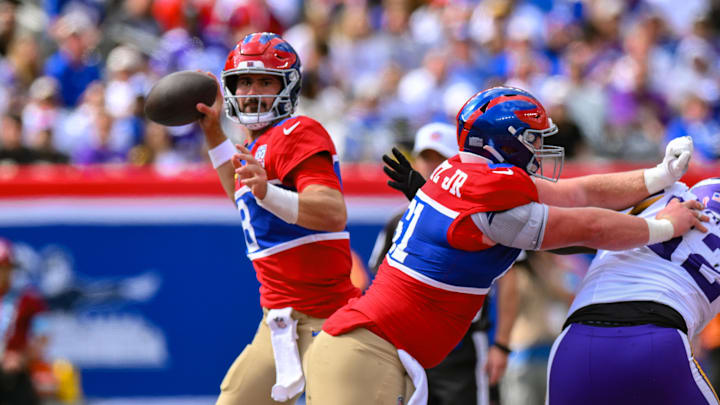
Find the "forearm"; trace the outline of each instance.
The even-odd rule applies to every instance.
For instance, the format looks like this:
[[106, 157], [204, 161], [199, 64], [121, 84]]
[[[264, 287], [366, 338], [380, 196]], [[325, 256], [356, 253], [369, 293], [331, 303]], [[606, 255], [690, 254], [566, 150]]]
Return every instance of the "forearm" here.
[[[235, 203], [234, 190], [235, 192], [235, 170], [231, 159], [235, 152], [235, 148], [229, 140], [223, 135], [222, 131], [218, 130], [205, 132], [209, 150], [209, 155], [214, 168], [215, 168], [224, 191], [233, 203]], [[210, 132], [215, 134], [210, 136]]]
[[645, 183], [644, 169], [625, 172], [591, 175], [559, 180], [555, 187], [537, 187], [540, 194], [540, 201], [556, 206], [571, 207], [598, 207], [617, 210], [628, 208], [647, 197], [649, 193]]
[[309, 185], [298, 195], [298, 213], [297, 224], [309, 229], [324, 231], [341, 231], [345, 229], [347, 218], [347, 214], [344, 200], [341, 191], [320, 185]]
[[630, 249], [648, 244], [650, 234], [648, 225], [645, 219], [634, 216], [627, 215], [604, 209], [591, 207], [581, 208], [568, 208], [550, 207], [541, 249], [546, 250], [579, 245], [597, 249], [612, 250], [619, 250]]
[[588, 241], [585, 245], [592, 248], [608, 250], [622, 250], [635, 248], [648, 244], [650, 235], [647, 222], [642, 218], [607, 211], [603, 211], [594, 220], [593, 228], [595, 232], [590, 232]]
[[235, 192], [234, 169], [230, 161], [229, 161], [216, 168], [216, 171], [221, 184], [226, 194], [235, 205]]

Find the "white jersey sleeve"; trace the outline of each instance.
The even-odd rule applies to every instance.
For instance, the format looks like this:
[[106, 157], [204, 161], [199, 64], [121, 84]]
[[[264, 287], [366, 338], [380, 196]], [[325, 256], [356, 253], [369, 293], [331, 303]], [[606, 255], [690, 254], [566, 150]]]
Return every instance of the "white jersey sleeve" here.
[[480, 231], [493, 241], [505, 246], [526, 250], [539, 250], [543, 240], [549, 209], [547, 205], [535, 202], [531, 203], [500, 212], [480, 212], [472, 214], [471, 218]]
[[[598, 251], [570, 309], [570, 313], [590, 304], [629, 301], [653, 301], [670, 306], [682, 315], [688, 327], [688, 334], [691, 338], [704, 327], [720, 310], [720, 215], [707, 209], [704, 213], [712, 218], [706, 225], [708, 233], [693, 230], [684, 235], [665, 242], [624, 251]], [[685, 200], [696, 199], [683, 183], [676, 183], [659, 199], [638, 215], [645, 218], [652, 218], [674, 198]]]

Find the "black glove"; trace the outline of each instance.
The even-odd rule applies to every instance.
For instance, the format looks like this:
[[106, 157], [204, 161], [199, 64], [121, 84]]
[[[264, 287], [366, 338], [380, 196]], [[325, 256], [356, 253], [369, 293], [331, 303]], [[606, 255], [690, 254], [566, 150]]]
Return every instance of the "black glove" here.
[[383, 155], [382, 159], [386, 165], [383, 169], [387, 176], [392, 179], [386, 183], [391, 187], [404, 193], [408, 200], [412, 200], [419, 189], [424, 185], [426, 181], [420, 173], [412, 168], [410, 163], [396, 147], [393, 147], [392, 152], [396, 160], [387, 155]]

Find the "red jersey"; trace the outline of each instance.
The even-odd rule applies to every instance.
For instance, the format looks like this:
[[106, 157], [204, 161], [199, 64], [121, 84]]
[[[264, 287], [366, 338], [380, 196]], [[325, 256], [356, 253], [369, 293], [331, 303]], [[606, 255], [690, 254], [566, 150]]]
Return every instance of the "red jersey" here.
[[9, 291], [0, 298], [0, 342], [4, 343], [3, 351], [16, 351], [21, 352], [26, 349], [28, 342], [33, 320], [37, 314], [46, 310], [46, 306], [44, 300], [37, 294], [29, 290], [25, 290], [21, 292], [15, 291]]
[[[351, 260], [348, 231], [328, 232], [311, 230], [297, 225], [289, 224], [257, 204], [249, 188], [236, 180], [235, 201], [243, 219], [242, 223], [246, 244], [246, 255], [252, 260], [260, 285], [260, 300], [263, 307], [271, 309], [290, 307], [314, 317], [325, 318], [353, 297], [359, 296], [361, 292], [350, 283]], [[329, 135], [317, 121], [305, 116], [297, 116], [283, 120], [268, 129], [248, 147], [255, 158], [266, 169], [268, 181], [286, 189], [297, 191], [296, 179], [311, 177], [317, 177], [317, 173], [302, 173], [304, 162], [319, 154], [326, 154], [329, 160], [326, 169], [337, 180], [337, 189], [341, 187], [339, 166], [334, 145]], [[317, 164], [308, 165], [318, 171]]]
[[360, 327], [367, 328], [413, 356], [426, 368], [436, 366], [459, 343], [482, 304], [491, 284], [513, 264], [521, 250], [498, 245], [490, 246], [482, 242], [482, 234], [469, 217], [474, 213], [506, 210], [538, 200], [537, 189], [527, 173], [514, 166], [482, 163], [465, 163], [456, 155], [439, 166], [414, 198], [399, 223], [394, 241], [373, 283], [364, 295], [340, 309], [325, 322], [323, 329], [331, 335], [339, 335]]

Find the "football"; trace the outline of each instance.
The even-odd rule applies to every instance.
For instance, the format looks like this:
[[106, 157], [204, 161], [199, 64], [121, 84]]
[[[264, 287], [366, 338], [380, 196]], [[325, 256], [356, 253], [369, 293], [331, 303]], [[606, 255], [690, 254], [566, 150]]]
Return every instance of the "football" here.
[[153, 121], [166, 126], [178, 126], [192, 123], [203, 116], [196, 108], [196, 104], [200, 102], [210, 106], [214, 103], [217, 93], [217, 84], [215, 80], [204, 73], [187, 70], [173, 73], [164, 77], [155, 84], [146, 97], [144, 110], [146, 117]]

